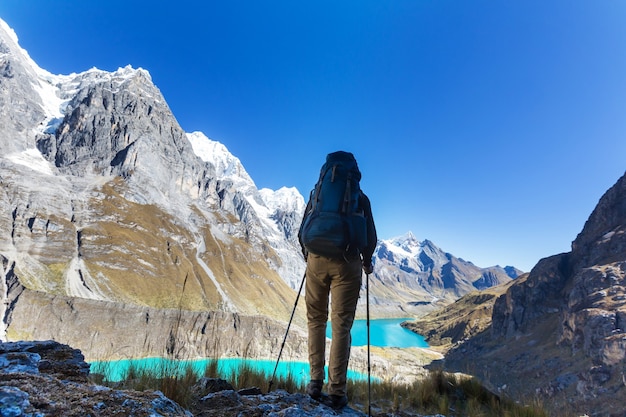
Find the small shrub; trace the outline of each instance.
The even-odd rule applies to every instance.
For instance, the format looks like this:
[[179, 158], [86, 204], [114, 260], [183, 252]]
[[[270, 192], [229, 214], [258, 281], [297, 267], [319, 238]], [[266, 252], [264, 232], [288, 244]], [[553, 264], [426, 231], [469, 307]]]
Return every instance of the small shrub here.
[[204, 375], [205, 377], [210, 378], [218, 378], [219, 376], [219, 361], [216, 359], [209, 359], [205, 368]]

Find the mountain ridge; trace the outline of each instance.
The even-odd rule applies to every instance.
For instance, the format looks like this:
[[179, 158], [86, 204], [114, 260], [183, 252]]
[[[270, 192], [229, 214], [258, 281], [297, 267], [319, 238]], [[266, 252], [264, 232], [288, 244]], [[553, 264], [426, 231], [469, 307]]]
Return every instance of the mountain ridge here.
[[[374, 253], [375, 274], [371, 279], [373, 288], [380, 289], [380, 293], [385, 294], [381, 287], [393, 287], [395, 299], [402, 303], [401, 310], [418, 316], [441, 307], [472, 291], [511, 281], [522, 272], [511, 266], [508, 271], [498, 266], [483, 268], [478, 267], [441, 249], [428, 239], [419, 242], [411, 231], [405, 234], [388, 240], [381, 240]], [[374, 291], [371, 297], [374, 303], [380, 309], [383, 303], [380, 299], [379, 292]]]

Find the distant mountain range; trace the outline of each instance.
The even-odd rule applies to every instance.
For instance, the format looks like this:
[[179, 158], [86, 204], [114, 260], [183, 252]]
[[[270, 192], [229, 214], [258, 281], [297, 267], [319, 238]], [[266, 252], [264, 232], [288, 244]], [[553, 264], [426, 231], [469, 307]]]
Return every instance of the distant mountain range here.
[[[411, 232], [393, 239], [380, 241], [374, 253], [375, 273], [372, 278], [372, 290], [371, 303], [379, 309], [391, 315], [397, 315], [398, 308], [409, 314], [419, 314], [450, 303], [465, 294], [511, 281], [523, 272], [513, 267], [499, 267], [481, 268], [442, 250], [429, 240], [418, 241]], [[396, 300], [395, 305], [389, 300]]]
[[[109, 72], [93, 69], [78, 74], [54, 75], [40, 68], [19, 45], [15, 33], [0, 19], [0, 197], [0, 247], [1, 273], [0, 340], [53, 338], [81, 349], [89, 356], [105, 355], [111, 340], [124, 340], [130, 348], [115, 355], [139, 356], [173, 350], [171, 344], [145, 336], [151, 331], [171, 334], [167, 341], [185, 334], [187, 346], [197, 344], [190, 332], [201, 320], [206, 322], [198, 331], [205, 336], [208, 322], [218, 317], [233, 326], [244, 317], [264, 317], [254, 323], [287, 321], [305, 268], [296, 235], [304, 208], [304, 199], [296, 189], [259, 190], [238, 159], [221, 144], [207, 138], [202, 132], [184, 133], [147, 71], [128, 67]], [[480, 268], [442, 251], [429, 241], [418, 242], [412, 234], [378, 243], [371, 292], [374, 316], [394, 316], [423, 313], [471, 291], [514, 279], [520, 273], [513, 267]], [[142, 318], [131, 328], [102, 325], [118, 321], [122, 311]], [[297, 325], [304, 323], [302, 308], [296, 316]], [[195, 347], [194, 354], [206, 354], [206, 347]]]

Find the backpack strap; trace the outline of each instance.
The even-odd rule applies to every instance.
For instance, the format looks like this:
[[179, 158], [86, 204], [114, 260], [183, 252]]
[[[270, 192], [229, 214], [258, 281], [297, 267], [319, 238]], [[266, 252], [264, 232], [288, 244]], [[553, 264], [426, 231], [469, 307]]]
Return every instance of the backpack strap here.
[[351, 187], [352, 173], [348, 171], [346, 182], [342, 207], [342, 213], [344, 214], [348, 214], [350, 203]]
[[[311, 196], [312, 206], [311, 211], [315, 210], [316, 207], [319, 202], [319, 199], [321, 190], [321, 186], [324, 178], [327, 173], [331, 168], [328, 164], [322, 167], [318, 181]], [[333, 171], [332, 173], [333, 177], [332, 178], [334, 182], [334, 177], [336, 165], [332, 166]]]

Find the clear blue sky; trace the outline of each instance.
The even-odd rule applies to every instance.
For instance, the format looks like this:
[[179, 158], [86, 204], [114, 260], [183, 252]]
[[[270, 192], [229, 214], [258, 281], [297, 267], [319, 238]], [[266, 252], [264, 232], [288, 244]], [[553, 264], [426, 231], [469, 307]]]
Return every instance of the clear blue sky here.
[[305, 197], [315, 182], [326, 153], [341, 149], [354, 152], [363, 173], [362, 186], [371, 199], [380, 238], [390, 238], [412, 230], [418, 239], [430, 239], [441, 248], [483, 267], [499, 264], [530, 270], [540, 258], [567, 251], [601, 196], [626, 170], [626, 1], [555, 0], [483, 1], [466, 0], [242, 1], [85, 1], [1, 0], [0, 15], [17, 33], [21, 44], [41, 67], [61, 75], [95, 67], [109, 71], [128, 65], [147, 69], [185, 131], [199, 130], [224, 144], [240, 159], [260, 189], [294, 185]]

